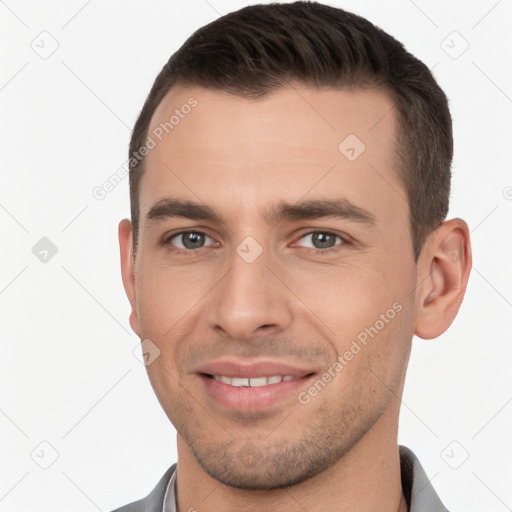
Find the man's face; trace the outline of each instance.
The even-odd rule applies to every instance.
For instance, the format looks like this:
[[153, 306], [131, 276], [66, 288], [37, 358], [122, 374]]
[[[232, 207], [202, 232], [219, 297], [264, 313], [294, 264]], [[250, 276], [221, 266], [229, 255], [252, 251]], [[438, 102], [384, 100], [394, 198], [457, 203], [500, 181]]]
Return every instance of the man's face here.
[[[190, 451], [204, 471], [226, 484], [242, 488], [276, 488], [300, 482], [333, 465], [360, 440], [389, 434], [396, 419], [414, 327], [414, 293], [416, 275], [405, 190], [397, 175], [395, 164], [395, 117], [391, 100], [382, 92], [374, 90], [343, 91], [284, 88], [259, 100], [244, 99], [223, 92], [178, 86], [169, 93], [153, 115], [149, 135], [193, 97], [198, 104], [174, 126], [148, 154], [139, 197], [141, 214], [130, 323], [141, 339], [149, 339], [161, 353], [147, 368], [150, 381], [163, 408], [178, 432], [181, 449]], [[181, 202], [181, 206], [159, 203], [165, 200]]]

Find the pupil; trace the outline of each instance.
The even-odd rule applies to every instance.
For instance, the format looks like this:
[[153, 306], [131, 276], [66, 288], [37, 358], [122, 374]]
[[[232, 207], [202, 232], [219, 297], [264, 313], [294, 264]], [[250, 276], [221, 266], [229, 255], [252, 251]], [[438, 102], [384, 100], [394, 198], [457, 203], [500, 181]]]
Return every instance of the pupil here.
[[335, 240], [335, 236], [331, 235], [332, 234], [320, 233], [314, 233], [312, 237], [313, 241], [313, 244], [318, 248], [325, 248], [332, 247], [334, 244]]
[[187, 248], [191, 249], [198, 248], [202, 246], [204, 242], [204, 235], [203, 235], [199, 233], [189, 232], [191, 233], [184, 234], [182, 238], [183, 242], [183, 245]]

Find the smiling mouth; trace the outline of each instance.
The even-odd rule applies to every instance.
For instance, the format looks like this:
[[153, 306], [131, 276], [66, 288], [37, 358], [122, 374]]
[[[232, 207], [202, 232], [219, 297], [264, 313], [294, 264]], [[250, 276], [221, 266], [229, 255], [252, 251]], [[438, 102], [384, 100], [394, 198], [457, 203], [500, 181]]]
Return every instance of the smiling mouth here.
[[[207, 377], [234, 387], [261, 387], [279, 383], [302, 379], [302, 376], [283, 375], [265, 376], [249, 378], [237, 377], [232, 377], [221, 375], [217, 375], [203, 374]], [[311, 373], [305, 376], [313, 375]]]
[[262, 359], [252, 360], [223, 359], [210, 362], [195, 370], [195, 374], [199, 377], [203, 387], [205, 400], [220, 414], [234, 411], [253, 414], [258, 411], [264, 414], [273, 412], [280, 415], [283, 411], [283, 407], [293, 406], [297, 393], [313, 379], [317, 372], [310, 368], [291, 365], [280, 361], [274, 361]]

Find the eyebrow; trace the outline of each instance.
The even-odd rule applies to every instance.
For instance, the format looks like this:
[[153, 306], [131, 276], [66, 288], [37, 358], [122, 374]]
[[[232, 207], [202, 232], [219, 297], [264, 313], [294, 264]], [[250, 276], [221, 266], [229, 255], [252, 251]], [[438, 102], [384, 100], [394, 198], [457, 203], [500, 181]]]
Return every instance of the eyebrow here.
[[366, 210], [357, 206], [345, 199], [321, 200], [317, 199], [295, 203], [289, 203], [281, 202], [276, 207], [272, 208], [266, 213], [265, 218], [267, 222], [272, 223], [282, 220], [305, 220], [329, 217], [343, 219], [373, 225], [376, 223], [375, 215]]
[[[270, 224], [285, 220], [309, 220], [329, 217], [348, 220], [369, 225], [376, 225], [375, 216], [370, 212], [352, 203], [346, 199], [322, 200], [318, 199], [292, 203], [281, 202], [271, 207], [264, 215], [265, 221]], [[170, 218], [184, 218], [192, 220], [206, 220], [220, 223], [224, 223], [222, 215], [214, 209], [206, 205], [190, 201], [171, 198], [164, 198], [155, 203], [149, 210], [146, 216], [146, 223], [153, 223]]]

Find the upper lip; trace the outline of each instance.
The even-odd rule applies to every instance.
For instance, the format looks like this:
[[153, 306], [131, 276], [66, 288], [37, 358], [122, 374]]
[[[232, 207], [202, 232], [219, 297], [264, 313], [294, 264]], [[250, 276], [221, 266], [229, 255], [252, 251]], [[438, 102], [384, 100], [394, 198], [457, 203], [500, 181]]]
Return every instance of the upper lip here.
[[303, 377], [310, 374], [315, 373], [314, 370], [303, 368], [285, 363], [269, 360], [245, 360], [223, 359], [210, 362], [198, 368], [196, 372], [201, 374], [227, 376], [227, 377], [250, 378], [278, 376], [276, 375], [286, 376]]

